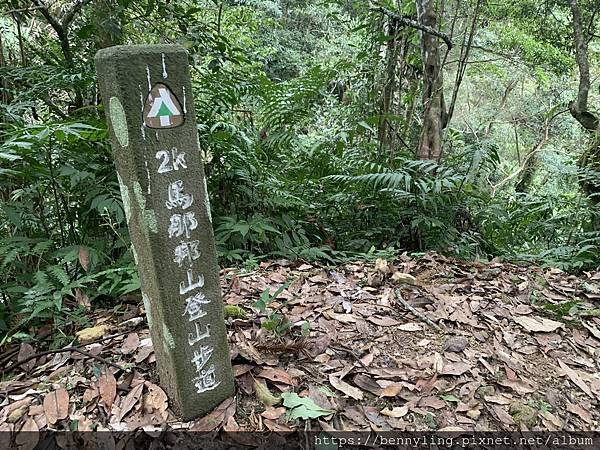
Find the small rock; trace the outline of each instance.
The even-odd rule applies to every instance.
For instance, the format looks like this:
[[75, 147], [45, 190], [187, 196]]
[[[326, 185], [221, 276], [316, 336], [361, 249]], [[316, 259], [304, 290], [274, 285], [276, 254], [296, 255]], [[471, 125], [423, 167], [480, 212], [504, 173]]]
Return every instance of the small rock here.
[[397, 271], [392, 275], [391, 279], [395, 282], [399, 283], [403, 283], [412, 285], [416, 285], [416, 278], [411, 275]]
[[453, 336], [446, 340], [444, 347], [444, 351], [453, 352], [458, 353], [463, 351], [469, 344], [468, 339], [463, 336]]
[[475, 410], [475, 409], [473, 410], [469, 410], [466, 414], [468, 417], [474, 420], [476, 420], [480, 417], [481, 413], [481, 411], [479, 410]]
[[538, 414], [537, 410], [530, 406], [519, 402], [513, 402], [510, 406], [509, 411], [514, 421], [523, 425], [530, 429], [534, 427], [537, 422]]
[[79, 343], [84, 344], [89, 343], [95, 340], [102, 338], [103, 336], [110, 328], [106, 325], [99, 325], [95, 327], [86, 328], [75, 333], [78, 339]]

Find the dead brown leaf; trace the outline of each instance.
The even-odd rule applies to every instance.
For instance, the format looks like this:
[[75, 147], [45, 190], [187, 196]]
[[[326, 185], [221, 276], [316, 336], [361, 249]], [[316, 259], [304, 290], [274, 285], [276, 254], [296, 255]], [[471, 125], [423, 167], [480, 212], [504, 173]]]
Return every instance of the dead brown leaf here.
[[358, 320], [351, 314], [340, 314], [329, 311], [323, 314], [329, 316], [329, 318], [337, 320], [337, 321], [345, 324], [354, 323]]
[[559, 328], [564, 326], [562, 322], [555, 321], [545, 318], [533, 316], [518, 316], [513, 318], [514, 321], [530, 332], [552, 332]]
[[108, 412], [110, 411], [113, 403], [116, 396], [116, 386], [117, 386], [115, 378], [113, 374], [108, 367], [105, 366], [102, 370], [99, 377], [98, 382], [98, 386], [100, 398], [101, 398], [106, 406]]
[[255, 366], [247, 364], [237, 364], [239, 365], [235, 365], [232, 367], [234, 375], [235, 378], [239, 377], [251, 371]]
[[44, 410], [48, 423], [55, 424], [59, 420], [65, 419], [67, 417], [69, 408], [69, 394], [65, 389], [61, 388], [47, 394], [44, 398], [43, 403]]
[[162, 388], [150, 382], [146, 381], [145, 384], [149, 392], [144, 396], [143, 401], [143, 410], [148, 413], [156, 412], [163, 417], [166, 417], [166, 412], [168, 405], [168, 398], [166, 394]]
[[383, 327], [400, 325], [400, 322], [388, 316], [381, 317], [377, 316], [371, 316], [367, 318], [367, 320], [379, 326], [385, 326]]
[[536, 390], [535, 388], [525, 381], [521, 380], [501, 380], [497, 383], [505, 387], [509, 387], [519, 394], [523, 395], [535, 392]]
[[567, 411], [568, 411], [575, 414], [589, 424], [593, 423], [592, 422], [592, 416], [590, 412], [583, 408], [579, 405], [573, 404], [567, 401], [566, 403], [566, 407]]
[[121, 422], [123, 419], [139, 401], [142, 394], [144, 384], [140, 384], [131, 389], [131, 390], [123, 400], [120, 405], [120, 412], [117, 421]]
[[405, 405], [406, 406], [399, 407], [395, 407], [390, 410], [388, 406], [381, 411], [381, 415], [382, 414], [389, 417], [397, 418], [401, 418], [408, 414], [409, 410], [409, 407]]
[[230, 409], [233, 406], [235, 412], [235, 403], [233, 398], [229, 398], [222, 402], [215, 410], [198, 420], [191, 426], [190, 431], [198, 431], [207, 432], [212, 431], [219, 427], [224, 422], [233, 416]]
[[506, 425], [515, 425], [515, 423], [512, 417], [511, 416], [502, 406], [498, 405], [492, 405], [491, 407], [494, 412], [500, 421]]
[[446, 407], [446, 402], [443, 400], [435, 396], [430, 396], [422, 398], [419, 402], [417, 406], [423, 407], [427, 407], [435, 409], [441, 409], [445, 407]]
[[375, 395], [380, 396], [382, 389], [380, 385], [375, 382], [372, 378], [366, 375], [362, 374], [356, 374], [353, 379], [354, 384], [362, 389], [371, 393]]
[[386, 387], [381, 391], [380, 397], [396, 397], [402, 390], [403, 389], [403, 385], [399, 383], [393, 383]]
[[79, 246], [78, 258], [79, 262], [86, 273], [89, 269], [89, 252], [87, 248], [83, 246]]
[[270, 406], [265, 409], [265, 410], [261, 415], [263, 418], [272, 420], [276, 420], [280, 418], [286, 412], [286, 408], [282, 407], [275, 408], [275, 407]]
[[270, 430], [276, 433], [282, 433], [294, 431], [293, 429], [287, 426], [278, 423], [272, 420], [266, 419], [264, 419], [263, 424]]
[[130, 354], [134, 352], [140, 345], [140, 341], [139, 337], [137, 333], [130, 333], [127, 337], [123, 343], [120, 348], [121, 353], [126, 354]]
[[559, 359], [558, 358], [558, 362], [560, 366], [574, 384], [578, 386], [582, 391], [592, 398], [595, 398], [591, 391], [589, 387], [583, 379], [579, 375], [577, 372], [568, 366]]
[[583, 326], [590, 331], [590, 332], [596, 339], [600, 340], [600, 330], [591, 324], [589, 324], [584, 321], [582, 321]]
[[83, 400], [86, 404], [90, 402], [95, 398], [99, 396], [99, 393], [98, 388], [96, 383], [92, 383], [90, 387], [84, 391], [83, 396]]
[[356, 388], [341, 380], [333, 375], [329, 375], [329, 382], [333, 387], [356, 400], [363, 400], [363, 393], [360, 389]]
[[[17, 361], [22, 361], [31, 356], [35, 354], [35, 349], [29, 343], [23, 342], [20, 347], [19, 352], [17, 356]], [[36, 365], [36, 359], [33, 359], [21, 365], [21, 368], [27, 372], [34, 368]]]
[[464, 362], [451, 362], [445, 363], [440, 373], [442, 375], [448, 375], [459, 376], [470, 370], [471, 366]]
[[311, 354], [315, 357], [323, 353], [329, 346], [331, 342], [331, 338], [328, 334], [324, 334], [317, 338], [314, 342], [311, 349]]
[[289, 385], [296, 385], [292, 378], [283, 369], [277, 368], [264, 368], [256, 377], [264, 378], [268, 379], [276, 383], [281, 383]]
[[137, 365], [138, 364], [144, 361], [154, 352], [153, 347], [153, 346], [149, 345], [151, 346], [145, 346], [140, 348], [135, 357], [135, 361]]

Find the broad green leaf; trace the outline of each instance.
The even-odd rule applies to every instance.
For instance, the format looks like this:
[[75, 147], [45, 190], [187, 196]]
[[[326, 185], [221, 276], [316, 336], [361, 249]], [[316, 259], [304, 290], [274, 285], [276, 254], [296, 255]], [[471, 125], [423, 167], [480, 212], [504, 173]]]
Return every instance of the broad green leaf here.
[[281, 396], [283, 400], [283, 404], [288, 410], [287, 415], [290, 420], [303, 419], [305, 420], [328, 415], [335, 411], [326, 409], [319, 406], [310, 398], [298, 396], [296, 393], [283, 393]]
[[444, 400], [448, 402], [454, 402], [459, 403], [460, 401], [460, 399], [456, 397], [457, 396], [450, 394], [446, 394], [448, 395], [441, 395], [440, 397]]

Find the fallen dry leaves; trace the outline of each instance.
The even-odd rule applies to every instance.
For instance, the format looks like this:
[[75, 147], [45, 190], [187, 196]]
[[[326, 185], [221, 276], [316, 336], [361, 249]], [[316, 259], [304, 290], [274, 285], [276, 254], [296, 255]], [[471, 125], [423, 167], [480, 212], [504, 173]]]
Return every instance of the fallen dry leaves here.
[[[0, 437], [24, 448], [33, 448], [37, 443], [28, 431], [51, 429], [108, 430], [134, 430], [189, 429], [217, 433], [221, 431], [285, 431], [309, 428], [313, 430], [584, 430], [600, 428], [600, 320], [598, 316], [600, 273], [587, 273], [577, 277], [556, 270], [494, 262], [487, 264], [460, 261], [430, 253], [416, 260], [405, 256], [393, 261], [357, 262], [334, 268], [286, 261], [263, 262], [254, 272], [243, 273], [231, 268], [221, 272], [225, 302], [244, 309], [247, 317], [226, 319], [238, 393], [206, 416], [190, 422], [181, 422], [171, 411], [168, 398], [155, 377], [155, 359], [149, 334], [137, 303], [128, 320], [112, 317], [110, 311], [96, 311], [96, 324], [78, 334], [84, 350], [122, 367], [118, 369], [84, 355], [68, 352], [40, 356], [24, 363], [0, 384]], [[292, 329], [279, 337], [259, 326], [267, 318], [251, 307], [266, 288], [273, 292], [283, 284], [289, 284], [269, 307], [288, 318]], [[35, 345], [24, 344], [10, 348], [10, 364], [37, 355]], [[293, 394], [297, 404], [294, 416], [315, 418], [290, 420], [290, 409], [282, 400]], [[240, 435], [232, 445], [262, 445]], [[410, 309], [393, 295], [397, 289]], [[577, 303], [577, 308], [562, 308]], [[563, 316], [552, 314], [561, 309]]]

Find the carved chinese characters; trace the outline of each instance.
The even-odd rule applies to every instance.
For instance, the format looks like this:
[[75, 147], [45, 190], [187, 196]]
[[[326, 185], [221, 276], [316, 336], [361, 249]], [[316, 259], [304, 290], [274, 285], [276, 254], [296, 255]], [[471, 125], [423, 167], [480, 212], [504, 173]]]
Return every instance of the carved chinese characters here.
[[150, 328], [161, 384], [168, 393], [171, 405], [187, 420], [206, 413], [235, 393], [224, 320], [216, 254], [205, 181], [200, 154], [192, 99], [185, 96], [191, 91], [186, 50], [177, 46], [119, 46], [101, 50], [96, 57], [99, 84], [104, 103], [113, 105], [107, 112], [123, 203], [132, 241], [132, 250], [138, 269], [143, 300]]
[[[173, 247], [173, 261], [180, 267], [187, 266], [186, 279], [179, 284], [179, 294], [184, 297], [184, 305], [183, 314], [189, 322], [193, 322], [193, 331], [189, 333], [188, 345], [193, 348], [193, 357], [191, 361], [196, 369], [197, 376], [193, 381], [199, 394], [216, 388], [220, 383], [215, 372], [215, 365], [210, 363], [210, 357], [214, 350], [207, 340], [210, 336], [210, 324], [201, 320], [207, 315], [206, 310], [211, 302], [202, 291], [204, 284], [204, 274], [194, 272], [194, 261], [201, 257], [201, 253], [198, 248], [200, 240], [181, 241]], [[190, 239], [198, 226], [193, 209], [194, 201], [193, 195], [184, 191], [184, 180], [178, 180], [166, 183], [167, 195], [168, 199], [165, 203], [166, 208], [172, 212], [167, 232], [170, 239], [183, 238]], [[162, 166], [158, 170], [159, 175], [169, 173], [177, 168], [181, 174], [189, 168], [180, 162], [185, 162], [185, 153], [172, 148], [173, 162], [180, 161], [179, 166]], [[163, 151], [158, 151], [155, 159], [160, 159], [161, 155], [170, 153]]]

